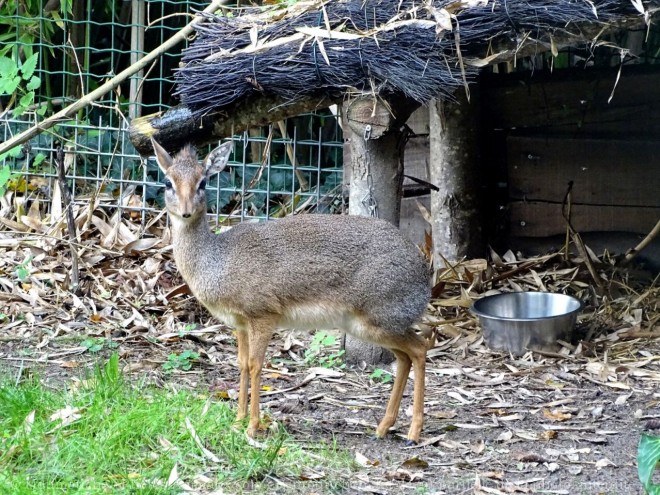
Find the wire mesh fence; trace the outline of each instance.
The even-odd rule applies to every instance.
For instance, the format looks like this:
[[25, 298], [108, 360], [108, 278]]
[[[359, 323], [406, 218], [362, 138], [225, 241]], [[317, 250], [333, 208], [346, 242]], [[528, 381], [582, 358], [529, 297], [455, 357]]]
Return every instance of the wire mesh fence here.
[[[207, 5], [204, 1], [139, 0], [102, 2], [91, 0], [72, 0], [52, 3], [45, 0], [6, 1], [0, 4], [0, 23], [5, 32], [0, 37], [0, 137], [3, 141], [36, 124], [45, 117], [88, 93], [162, 43], [186, 24], [194, 13]], [[67, 176], [74, 203], [96, 202], [101, 209], [117, 209], [144, 223], [149, 214], [162, 210], [162, 177], [153, 159], [145, 160], [138, 155], [128, 138], [128, 122], [134, 117], [167, 109], [178, 102], [171, 96], [174, 87], [173, 74], [179, 62], [182, 44], [68, 121], [61, 123], [0, 157], [0, 193], [8, 193], [3, 210], [16, 209], [16, 201], [38, 204], [41, 212], [48, 214], [57, 175], [55, 164], [56, 149], [61, 145], [67, 152]], [[315, 114], [306, 115], [234, 136], [234, 152], [228, 168], [209, 183], [209, 209], [221, 222], [276, 217], [302, 210], [332, 212], [342, 208], [343, 141], [338, 120], [329, 110]], [[19, 80], [13, 87], [9, 78]]]
[[[208, 186], [209, 210], [219, 223], [232, 223], [238, 220], [274, 218], [302, 211], [312, 211], [330, 213], [343, 211], [342, 176], [343, 149], [339, 127], [334, 116], [307, 115], [295, 118], [295, 122], [283, 122], [282, 127], [292, 129], [282, 137], [281, 131], [274, 126], [233, 136], [234, 152], [227, 169], [210, 181]], [[70, 121], [56, 126], [52, 134], [42, 134], [23, 146], [15, 157], [7, 157], [5, 163], [11, 166], [11, 175], [4, 187], [16, 197], [40, 204], [39, 211], [43, 214], [49, 213], [54, 183], [57, 179], [56, 148], [62, 144], [68, 156], [66, 173], [74, 203], [95, 203], [97, 207], [109, 210], [119, 209], [144, 223], [149, 215], [162, 210], [164, 188], [161, 174], [154, 160], [141, 158], [130, 143], [126, 127], [106, 126], [100, 117], [96, 123]], [[35, 123], [32, 119], [5, 119], [1, 123], [0, 130], [3, 141]], [[324, 127], [311, 127], [320, 120], [328, 120]]]
[[[23, 62], [34, 55], [38, 61], [37, 73], [43, 83], [35, 90], [35, 100], [50, 110], [67, 104], [88, 93], [162, 43], [188, 23], [195, 11], [206, 7], [205, 1], [140, 0], [103, 2], [91, 0], [72, 0], [57, 2], [42, 0], [9, 0], [0, 4], [0, 22], [4, 32], [1, 36], [0, 55]], [[143, 111], [149, 113], [164, 109], [175, 103], [171, 96], [173, 85], [173, 70], [178, 66], [182, 45], [170, 53], [166, 53], [155, 63], [132, 77], [116, 91], [108, 94], [84, 112], [84, 116], [95, 122], [94, 114], [102, 112], [107, 124], [118, 126], [119, 113], [105, 111], [104, 105], [119, 109], [133, 117]]]

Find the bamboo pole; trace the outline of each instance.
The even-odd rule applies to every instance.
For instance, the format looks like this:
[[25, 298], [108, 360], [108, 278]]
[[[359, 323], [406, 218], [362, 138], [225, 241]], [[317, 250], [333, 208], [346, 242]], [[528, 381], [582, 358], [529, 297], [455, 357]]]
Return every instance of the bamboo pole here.
[[[141, 70], [168, 50], [176, 45], [192, 33], [195, 25], [203, 20], [203, 16], [197, 16], [192, 21], [158, 47], [105, 83], [95, 90], [41, 122], [37, 123], [23, 132], [0, 144], [0, 154], [10, 150], [55, 125], [61, 120], [70, 118], [79, 110], [90, 104], [114, 89], [126, 79]], [[213, 0], [203, 12], [213, 13], [228, 0]]]
[[[131, 5], [131, 40], [130, 61], [131, 65], [137, 62], [144, 51], [145, 17], [146, 2], [138, 0], [132, 0]], [[129, 97], [129, 119], [133, 119], [140, 115], [140, 111], [142, 102], [142, 81], [144, 77], [144, 70], [142, 69], [130, 78]]]

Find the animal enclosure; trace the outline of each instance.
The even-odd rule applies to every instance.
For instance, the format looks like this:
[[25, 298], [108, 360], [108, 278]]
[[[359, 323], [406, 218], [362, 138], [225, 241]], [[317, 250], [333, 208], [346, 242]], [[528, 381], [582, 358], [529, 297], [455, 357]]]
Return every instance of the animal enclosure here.
[[[44, 117], [95, 89], [111, 75], [117, 73], [175, 33], [187, 22], [193, 11], [202, 9], [207, 3], [195, 1], [74, 2], [62, 4], [61, 10], [49, 10], [46, 0], [33, 0], [22, 6], [11, 1], [0, 6], [2, 17], [0, 24], [6, 28], [0, 54], [3, 58], [3, 85], [10, 72], [25, 77], [12, 94], [0, 94], [0, 138], [3, 142], [42, 121]], [[56, 149], [63, 146], [65, 152], [66, 177], [77, 209], [91, 204], [109, 217], [127, 217], [141, 228], [163, 208], [161, 176], [153, 159], [146, 160], [138, 154], [128, 139], [128, 122], [136, 116], [170, 108], [177, 101], [172, 95], [174, 70], [180, 59], [180, 48], [162, 55], [157, 62], [70, 119], [61, 123], [0, 157], [0, 191], [9, 193], [3, 209], [24, 209], [30, 217], [40, 219], [50, 214], [53, 202], [60, 202], [57, 190]], [[236, 134], [229, 170], [209, 183], [209, 212], [224, 223], [281, 216], [297, 211], [333, 212], [342, 210], [342, 175], [343, 159], [341, 130], [334, 115], [328, 110], [275, 123], [271, 126]], [[20, 55], [28, 58], [34, 66], [28, 75], [26, 65], [13, 67], [5, 66]]]

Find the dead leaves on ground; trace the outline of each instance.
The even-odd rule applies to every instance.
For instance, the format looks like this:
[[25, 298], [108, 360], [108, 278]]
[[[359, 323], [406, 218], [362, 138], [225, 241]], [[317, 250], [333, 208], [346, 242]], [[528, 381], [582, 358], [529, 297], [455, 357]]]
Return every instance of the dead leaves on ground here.
[[[648, 341], [658, 333], [660, 291], [656, 281], [633, 269], [623, 271], [608, 254], [593, 258], [608, 292], [596, 294], [582, 260], [555, 254], [526, 259], [509, 252], [501, 256], [492, 252], [492, 260], [471, 260], [437, 272], [434, 292], [439, 298], [433, 301], [424, 322], [437, 329], [437, 345], [429, 352], [425, 436], [417, 447], [395, 449], [405, 457], [394, 465], [385, 457], [388, 447], [355, 451], [355, 461], [364, 470], [355, 476], [365, 489], [381, 490], [396, 483], [432, 483], [438, 472], [460, 478], [463, 487], [477, 493], [533, 493], [534, 484], [553, 474], [574, 475], [587, 470], [618, 470], [631, 460], [612, 462], [607, 451], [614, 439], [628, 433], [635, 422], [657, 420], [652, 410], [658, 403], [654, 394], [660, 380], [658, 341]], [[105, 214], [100, 196], [90, 206], [74, 208], [78, 237], [73, 245], [68, 244], [61, 217], [45, 215], [32, 205], [23, 217], [4, 218], [0, 239], [0, 358], [9, 364], [45, 363], [62, 373], [82, 366], [94, 348], [107, 349], [112, 342], [123, 359], [126, 373], [162, 374], [161, 365], [174, 348], [193, 348], [202, 358], [191, 372], [181, 373], [180, 381], [193, 387], [208, 375], [216, 399], [230, 400], [236, 396], [235, 344], [226, 327], [215, 322], [191, 299], [172, 262], [163, 218], [150, 220], [144, 228], [136, 217]], [[294, 435], [306, 420], [328, 432], [360, 438], [374, 430], [391, 385], [374, 382], [365, 374], [309, 367], [303, 360], [307, 337], [286, 333], [271, 346], [270, 355], [293, 364], [273, 364], [264, 372], [264, 406], [287, 420]], [[474, 300], [496, 292], [535, 290], [569, 293], [587, 302], [573, 342], [566, 342], [556, 355], [529, 353], [519, 358], [493, 353], [485, 346], [476, 321], [467, 310]], [[70, 291], [72, 245], [80, 262], [81, 282], [78, 292]], [[325, 471], [302, 472], [301, 480], [324, 480]], [[517, 475], [493, 469], [497, 464], [515, 468]], [[76, 410], [58, 420], [75, 422]], [[406, 414], [401, 414], [399, 429], [405, 430]]]

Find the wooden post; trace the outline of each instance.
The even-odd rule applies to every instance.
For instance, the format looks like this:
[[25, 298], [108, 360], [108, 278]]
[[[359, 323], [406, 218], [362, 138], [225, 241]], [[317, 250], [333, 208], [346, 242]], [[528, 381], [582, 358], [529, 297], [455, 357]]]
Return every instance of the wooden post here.
[[470, 102], [462, 90], [458, 90], [456, 102], [433, 100], [430, 106], [430, 181], [441, 189], [431, 193], [431, 211], [433, 219], [433, 250], [434, 264], [436, 268], [445, 266], [445, 259], [452, 264], [464, 258], [471, 258], [483, 256], [485, 249], [483, 242], [478, 196], [479, 192], [478, 178], [479, 172], [479, 117], [478, 92], [473, 89]]
[[[145, 13], [146, 7], [146, 2], [138, 0], [132, 0], [131, 5], [131, 39], [130, 64], [134, 66], [144, 54]], [[129, 119], [132, 120], [141, 115], [142, 97], [142, 87], [144, 75], [144, 69], [142, 69], [130, 77], [129, 90]]]
[[370, 97], [360, 97], [349, 104], [347, 110], [348, 136], [350, 144], [350, 175], [349, 214], [353, 215], [372, 216], [384, 219], [398, 226], [399, 222], [403, 175], [402, 145], [401, 140], [405, 137], [396, 129], [392, 129], [394, 117], [383, 103]]
[[[408, 131], [404, 125], [409, 116], [420, 105], [400, 97], [385, 101], [366, 95], [353, 100], [345, 108], [346, 121], [348, 125], [344, 127], [350, 149], [350, 174], [349, 215], [375, 216], [399, 226], [403, 178], [403, 154]], [[375, 364], [392, 362], [394, 357], [389, 351], [353, 338], [347, 334], [344, 338], [345, 360], [351, 364]]]

